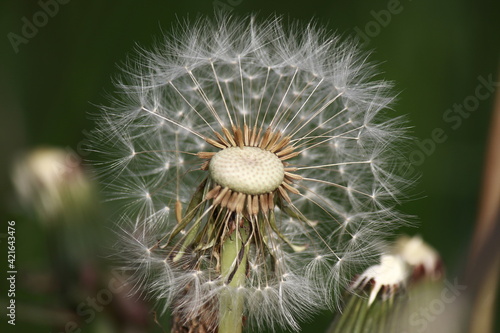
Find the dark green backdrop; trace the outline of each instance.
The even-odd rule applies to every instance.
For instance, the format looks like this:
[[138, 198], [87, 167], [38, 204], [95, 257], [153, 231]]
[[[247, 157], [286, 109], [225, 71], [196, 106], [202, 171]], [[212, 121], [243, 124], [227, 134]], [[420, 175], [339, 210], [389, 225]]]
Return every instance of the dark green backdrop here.
[[[492, 92], [474, 100], [477, 87], [490, 77], [497, 81], [500, 50], [500, 1], [417, 0], [351, 1], [232, 0], [210, 1], [192, 0], [176, 1], [154, 0], [143, 1], [121, 0], [63, 0], [56, 14], [21, 43], [13, 35], [22, 36], [25, 16], [30, 22], [42, 6], [36, 1], [4, 0], [0, 5], [0, 124], [1, 170], [0, 187], [2, 199], [0, 233], [5, 233], [5, 221], [15, 218], [18, 223], [17, 238], [17, 263], [21, 272], [25, 269], [43, 268], [48, 259], [39, 227], [20, 213], [15, 204], [7, 173], [9, 163], [17, 152], [42, 144], [76, 148], [84, 137], [84, 132], [94, 126], [87, 113], [98, 110], [92, 104], [106, 104], [106, 92], [113, 92], [111, 78], [119, 72], [118, 67], [138, 45], [148, 48], [178, 19], [205, 13], [209, 14], [222, 5], [238, 14], [257, 12], [265, 16], [276, 13], [306, 21], [314, 18], [334, 31], [346, 36], [358, 35], [363, 31], [366, 48], [373, 50], [372, 60], [380, 63], [381, 77], [394, 81], [399, 95], [395, 113], [407, 115], [417, 142], [410, 150], [410, 158], [421, 181], [411, 194], [413, 199], [402, 206], [402, 210], [418, 217], [418, 227], [405, 229], [410, 234], [420, 234], [442, 254], [450, 276], [456, 276], [463, 267], [476, 216], [490, 116], [494, 100]], [[49, 332], [50, 328], [27, 324], [20, 317], [14, 332]], [[20, 293], [19, 301], [44, 304], [43, 297]], [[319, 332], [329, 320], [325, 316], [313, 326], [306, 325], [304, 331]], [[452, 109], [461, 105], [472, 110], [461, 115]], [[0, 263], [3, 268], [5, 248], [1, 243]], [[0, 327], [4, 327], [6, 320], [1, 310]], [[431, 144], [436, 128], [439, 134]], [[6, 299], [2, 289], [0, 300]]]

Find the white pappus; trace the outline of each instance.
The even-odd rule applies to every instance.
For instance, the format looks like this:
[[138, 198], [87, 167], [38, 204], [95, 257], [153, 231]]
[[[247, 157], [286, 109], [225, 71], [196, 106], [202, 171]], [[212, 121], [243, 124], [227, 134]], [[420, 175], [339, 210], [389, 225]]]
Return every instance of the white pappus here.
[[[380, 256], [383, 235], [402, 221], [394, 207], [408, 181], [395, 174], [394, 157], [405, 132], [402, 118], [385, 118], [385, 111], [393, 100], [390, 83], [373, 79], [374, 67], [351, 41], [343, 42], [315, 25], [285, 24], [277, 16], [260, 21], [252, 15], [241, 19], [219, 14], [215, 19], [204, 18], [182, 24], [151, 52], [143, 51], [138, 59], [129, 61], [123, 77], [117, 84], [120, 92], [111, 107], [103, 107], [94, 136], [92, 149], [99, 152], [98, 165], [113, 199], [122, 200], [125, 223], [118, 224], [121, 231], [120, 254], [139, 289], [163, 302], [184, 326], [196, 319], [212, 328], [221, 324], [221, 299], [232, 300], [253, 328], [280, 327], [297, 330], [300, 322], [321, 308], [337, 306], [341, 291], [348, 286], [350, 278]], [[227, 255], [229, 246], [236, 246], [232, 257]]]

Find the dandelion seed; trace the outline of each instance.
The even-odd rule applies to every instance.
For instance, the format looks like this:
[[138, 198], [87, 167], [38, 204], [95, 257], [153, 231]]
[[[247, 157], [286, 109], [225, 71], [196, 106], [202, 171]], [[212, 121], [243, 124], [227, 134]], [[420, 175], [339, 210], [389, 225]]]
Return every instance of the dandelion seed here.
[[[156, 50], [145, 54], [120, 85], [126, 97], [113, 108], [105, 108], [102, 124], [95, 132], [95, 149], [103, 152], [103, 174], [110, 175], [109, 188], [116, 191], [115, 197], [126, 201], [126, 212], [132, 228], [122, 246], [134, 248], [141, 242], [150, 250], [150, 256], [141, 258], [142, 251], [126, 251], [125, 265], [134, 271], [136, 279], [152, 296], [164, 301], [175, 315], [175, 325], [188, 326], [196, 321], [209, 330], [239, 332], [245, 316], [254, 327], [282, 327], [298, 330], [300, 322], [319, 309], [338, 306], [340, 290], [348, 284], [350, 272], [379, 255], [380, 233], [400, 221], [392, 206], [406, 182], [393, 173], [392, 158], [395, 142], [404, 136], [401, 120], [383, 121], [382, 112], [391, 103], [390, 84], [384, 81], [368, 81], [372, 76], [372, 67], [351, 43], [343, 43], [313, 25], [285, 28], [278, 17], [258, 23], [254, 17], [235, 19], [221, 15], [216, 20], [202, 19], [181, 29]], [[149, 197], [137, 198], [138, 190], [149, 192]], [[135, 156], [127, 158], [132, 148]]]

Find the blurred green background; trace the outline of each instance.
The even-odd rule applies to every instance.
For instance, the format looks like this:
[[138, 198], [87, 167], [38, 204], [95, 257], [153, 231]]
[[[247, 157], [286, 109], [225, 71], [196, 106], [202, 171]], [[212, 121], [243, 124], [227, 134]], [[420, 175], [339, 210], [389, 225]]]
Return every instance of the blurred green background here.
[[[412, 199], [400, 207], [404, 212], [418, 217], [418, 226], [401, 230], [411, 234], [420, 234], [442, 254], [449, 276], [456, 276], [464, 267], [477, 211], [491, 111], [495, 100], [492, 92], [482, 87], [485, 97], [475, 100], [476, 88], [490, 78], [497, 81], [500, 50], [500, 1], [417, 0], [351, 1], [232, 0], [206, 1], [59, 0], [57, 11], [44, 22], [39, 13], [46, 1], [4, 1], [0, 5], [0, 114], [0, 144], [2, 155], [0, 162], [1, 234], [5, 235], [7, 220], [16, 220], [18, 280], [16, 301], [20, 304], [45, 308], [57, 305], [55, 300], [41, 293], [34, 293], [23, 287], [21, 277], [46, 269], [49, 264], [46, 235], [43, 228], [21, 210], [16, 203], [9, 177], [10, 163], [18, 153], [40, 145], [55, 146], [77, 150], [85, 135], [94, 125], [89, 115], [99, 110], [93, 105], [107, 104], [106, 94], [113, 92], [112, 78], [120, 72], [119, 67], [138, 45], [148, 49], [178, 20], [203, 14], [212, 14], [215, 8], [225, 7], [237, 14], [260, 13], [263, 17], [275, 13], [307, 22], [313, 18], [333, 31], [345, 36], [363, 36], [364, 48], [372, 51], [371, 59], [380, 64], [381, 77], [395, 82], [399, 98], [395, 108], [395, 115], [407, 115], [416, 143], [409, 150], [409, 157], [420, 180], [410, 194]], [[7, 332], [59, 332], [44, 319], [24, 318], [18, 313], [16, 327], [8, 326], [2, 309], [0, 327], [7, 327]], [[304, 324], [304, 332], [319, 332], [327, 326], [330, 315], [324, 314], [312, 325]], [[23, 37], [23, 24], [34, 19], [42, 20], [40, 26], [27, 38]], [[455, 105], [469, 107], [472, 111], [446, 119]], [[441, 142], [429, 143], [436, 128], [442, 128]], [[0, 301], [5, 302], [5, 269], [2, 270]], [[2, 237], [0, 260], [2, 269], [6, 258], [5, 241]], [[92, 325], [81, 325], [82, 332], [98, 332]], [[162, 331], [152, 323], [152, 331]]]

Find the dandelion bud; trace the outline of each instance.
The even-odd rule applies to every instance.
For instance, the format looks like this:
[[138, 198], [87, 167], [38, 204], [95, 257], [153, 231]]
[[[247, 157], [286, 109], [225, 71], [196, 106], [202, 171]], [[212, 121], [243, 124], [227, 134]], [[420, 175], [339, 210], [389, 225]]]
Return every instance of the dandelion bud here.
[[407, 278], [409, 275], [409, 270], [404, 261], [399, 256], [385, 255], [381, 256], [381, 263], [370, 267], [361, 274], [354, 282], [351, 289], [364, 288], [367, 284], [371, 285], [371, 289], [368, 304], [371, 305], [381, 290], [383, 294], [383, 299], [393, 297], [397, 290], [406, 285]]
[[408, 182], [396, 175], [393, 163], [396, 142], [404, 136], [402, 121], [398, 118], [387, 120], [383, 113], [393, 99], [388, 82], [372, 80], [373, 67], [351, 42], [343, 42], [314, 25], [286, 27], [278, 17], [260, 22], [254, 17], [232, 19], [221, 14], [215, 20], [201, 19], [178, 29], [153, 51], [145, 53], [130, 67], [118, 85], [121, 92], [113, 106], [104, 108], [92, 149], [100, 152], [98, 163], [112, 197], [123, 203], [122, 244], [120, 251], [124, 266], [134, 274], [137, 284], [173, 311], [176, 328], [198, 325], [221, 332], [239, 332], [244, 321], [255, 328], [276, 327], [299, 330], [299, 322], [322, 308], [337, 306], [342, 288], [348, 284], [351, 273], [378, 257], [381, 243], [378, 234], [402, 222], [393, 205]]
[[38, 238], [47, 240], [46, 249], [49, 255], [50, 269], [51, 292], [58, 295], [62, 302], [69, 306], [81, 301], [80, 294], [76, 295], [75, 290], [81, 290], [82, 286], [94, 286], [96, 273], [96, 254], [95, 249], [103, 242], [99, 242], [101, 234], [99, 227], [103, 221], [98, 214], [99, 201], [97, 199], [97, 192], [93, 183], [89, 178], [86, 171], [81, 164], [81, 160], [75, 153], [65, 149], [58, 148], [41, 147], [32, 150], [19, 157], [12, 166], [12, 180], [19, 202], [24, 210], [45, 228]]
[[413, 279], [418, 279], [424, 277], [435, 279], [442, 278], [444, 274], [444, 271], [439, 253], [429, 245], [423, 241], [421, 237], [417, 236], [411, 237], [403, 236], [398, 238], [393, 248], [393, 253], [396, 253], [402, 257], [404, 261], [410, 265], [412, 269]]
[[[327, 333], [354, 332], [372, 332], [376, 333], [399, 332], [440, 332], [437, 330], [428, 328], [429, 323], [419, 315], [439, 301], [439, 297], [443, 294], [443, 288], [448, 288], [442, 281], [443, 272], [439, 254], [418, 236], [412, 237], [403, 236], [398, 238], [390, 249], [390, 254], [381, 255], [380, 264], [369, 267], [363, 273], [356, 277], [351, 285], [352, 294], [348, 294], [346, 298], [346, 308], [341, 315], [337, 316]], [[441, 318], [439, 326], [447, 319]], [[459, 289], [464, 287], [458, 284]]]
[[56, 221], [74, 221], [78, 219], [79, 213], [88, 209], [93, 198], [93, 187], [82, 167], [78, 156], [70, 151], [57, 148], [38, 148], [19, 158], [13, 166], [12, 175], [13, 184], [20, 202], [26, 209], [33, 210], [40, 220], [47, 224]]

